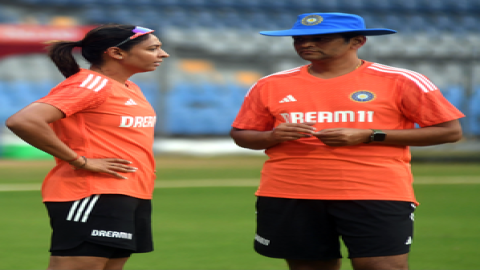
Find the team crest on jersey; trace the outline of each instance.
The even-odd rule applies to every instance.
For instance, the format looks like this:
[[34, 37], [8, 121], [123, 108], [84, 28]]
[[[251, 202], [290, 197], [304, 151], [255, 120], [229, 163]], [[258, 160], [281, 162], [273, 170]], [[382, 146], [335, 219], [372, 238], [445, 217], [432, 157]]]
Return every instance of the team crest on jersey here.
[[374, 93], [369, 91], [364, 90], [360, 90], [362, 91], [359, 91], [352, 93], [350, 97], [351, 99], [352, 100], [356, 102], [368, 102], [374, 100], [376, 96], [375, 95]]
[[316, 25], [322, 22], [323, 20], [323, 18], [321, 16], [317, 15], [310, 15], [305, 17], [304, 17], [301, 22], [304, 25], [311, 26]]

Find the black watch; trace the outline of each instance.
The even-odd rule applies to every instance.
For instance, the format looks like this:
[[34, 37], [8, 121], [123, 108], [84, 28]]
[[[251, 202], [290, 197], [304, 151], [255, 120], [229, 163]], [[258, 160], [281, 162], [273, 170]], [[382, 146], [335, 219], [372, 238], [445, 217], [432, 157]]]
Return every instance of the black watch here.
[[380, 142], [385, 140], [386, 136], [386, 135], [383, 131], [374, 129], [371, 130], [373, 131], [372, 134], [370, 136], [370, 140], [367, 142], [365, 143], [376, 142]]

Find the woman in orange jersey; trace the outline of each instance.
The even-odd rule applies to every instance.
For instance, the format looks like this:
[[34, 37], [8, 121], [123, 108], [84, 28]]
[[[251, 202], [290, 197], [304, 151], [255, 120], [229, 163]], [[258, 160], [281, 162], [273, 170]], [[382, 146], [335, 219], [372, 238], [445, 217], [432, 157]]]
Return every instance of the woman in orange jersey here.
[[[45, 178], [42, 188], [43, 199], [48, 211], [53, 232], [51, 241], [49, 269], [122, 269], [132, 253], [149, 252], [153, 250], [151, 231], [151, 201], [155, 176], [155, 164], [152, 150], [156, 117], [155, 112], [138, 87], [128, 79], [136, 73], [154, 71], [168, 55], [161, 47], [162, 43], [152, 34], [153, 30], [136, 26], [111, 24], [98, 27], [88, 32], [82, 40], [75, 42], [61, 41], [52, 43], [47, 53], [66, 79], [51, 90], [48, 95], [22, 109], [7, 120], [6, 125], [18, 136], [30, 144], [54, 156], [57, 164]], [[81, 69], [71, 53], [74, 47], [80, 47], [84, 58], [91, 64], [89, 69]]]
[[[444, 98], [438, 88], [424, 76], [415, 72], [360, 60], [356, 51], [366, 43], [366, 36], [392, 34], [397, 31], [386, 29], [366, 29], [362, 18], [356, 15], [339, 13], [312, 13], [299, 15], [292, 29], [260, 32], [269, 36], [292, 36], [294, 47], [300, 57], [311, 64], [276, 73], [259, 80], [250, 90], [233, 125], [231, 135], [239, 146], [254, 149], [264, 149], [269, 158], [264, 164], [260, 185], [257, 191], [257, 233], [255, 237], [255, 251], [266, 256], [286, 259], [291, 270], [340, 269], [340, 238], [345, 243], [354, 269], [384, 270], [389, 269], [408, 269], [408, 256], [413, 235], [413, 212], [417, 204], [413, 191], [409, 147], [455, 142], [461, 138], [462, 132], [458, 119], [464, 116]], [[417, 122], [422, 128], [413, 128]]]

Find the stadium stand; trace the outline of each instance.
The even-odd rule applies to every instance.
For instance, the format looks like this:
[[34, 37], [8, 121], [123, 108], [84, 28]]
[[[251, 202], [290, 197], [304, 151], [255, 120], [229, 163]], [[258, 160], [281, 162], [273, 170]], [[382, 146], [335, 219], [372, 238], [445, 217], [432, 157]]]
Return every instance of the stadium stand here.
[[[329, 1], [301, 0], [102, 0], [11, 0], [0, 3], [0, 24], [15, 24], [27, 21], [28, 16], [34, 16], [39, 23], [49, 22], [44, 16], [69, 16], [80, 24], [90, 25], [114, 22], [140, 25], [155, 29], [172, 56], [163, 64], [160, 72], [146, 75], [136, 80], [159, 113], [157, 132], [162, 135], [226, 135], [250, 85], [231, 78], [238, 70], [253, 69], [264, 75], [279, 71], [279, 67], [288, 68], [304, 64], [291, 49], [291, 38], [268, 39], [256, 33], [260, 30], [271, 30], [289, 28], [297, 15], [306, 12], [348, 12], [363, 15], [368, 28], [384, 27], [398, 30], [399, 34], [372, 38], [374, 45], [367, 43], [360, 53], [367, 59], [411, 69], [425, 74], [442, 89], [445, 95], [452, 103], [470, 114], [466, 123], [468, 135], [480, 136], [480, 79], [474, 78], [475, 71], [480, 71], [478, 56], [480, 49], [480, 1], [460, 0], [333, 0]], [[18, 108], [47, 93], [50, 88], [63, 79], [44, 55], [0, 58], [0, 117], [4, 117]], [[214, 63], [225, 63], [221, 67], [211, 66], [200, 72], [183, 69], [178, 64], [183, 58], [206, 59]], [[213, 73], [222, 75], [223, 81], [216, 81], [211, 79]]]
[[477, 86], [474, 91], [468, 102], [468, 113], [467, 117], [468, 123], [468, 129], [471, 134], [475, 136], [480, 136], [480, 108], [479, 103], [480, 105], [480, 86]]

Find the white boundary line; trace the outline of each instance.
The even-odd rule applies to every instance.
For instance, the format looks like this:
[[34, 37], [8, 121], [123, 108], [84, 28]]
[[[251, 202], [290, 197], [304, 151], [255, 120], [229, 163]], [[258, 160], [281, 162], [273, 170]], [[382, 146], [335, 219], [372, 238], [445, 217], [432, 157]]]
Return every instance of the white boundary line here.
[[[202, 187], [245, 187], [258, 186], [259, 182], [259, 179], [209, 179], [205, 180], [168, 180], [164, 181], [158, 180], [155, 183], [155, 188], [179, 188]], [[456, 176], [454, 177], [416, 177], [415, 180], [414, 185], [434, 184], [480, 184], [480, 177], [474, 176], [464, 177]], [[31, 191], [40, 190], [41, 186], [41, 183], [36, 184], [32, 184], [0, 184], [0, 191]]]

